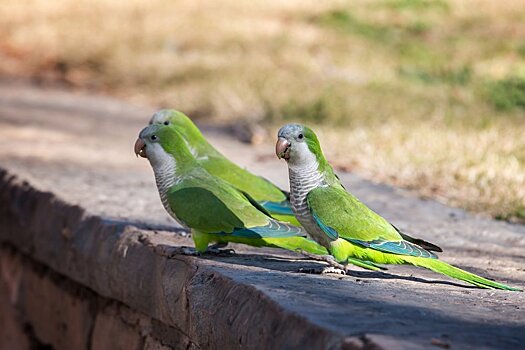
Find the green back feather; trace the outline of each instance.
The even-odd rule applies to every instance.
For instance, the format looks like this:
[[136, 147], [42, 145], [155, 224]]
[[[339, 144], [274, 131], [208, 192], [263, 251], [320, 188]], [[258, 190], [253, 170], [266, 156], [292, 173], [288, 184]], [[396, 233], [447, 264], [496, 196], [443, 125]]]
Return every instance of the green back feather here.
[[211, 174], [220, 178], [237, 188], [251, 195], [256, 200], [260, 202], [264, 201], [275, 202], [279, 203], [286, 200], [285, 194], [277, 187], [267, 180], [259, 176], [253, 174], [230, 161], [222, 156], [215, 156], [199, 159], [199, 163]]

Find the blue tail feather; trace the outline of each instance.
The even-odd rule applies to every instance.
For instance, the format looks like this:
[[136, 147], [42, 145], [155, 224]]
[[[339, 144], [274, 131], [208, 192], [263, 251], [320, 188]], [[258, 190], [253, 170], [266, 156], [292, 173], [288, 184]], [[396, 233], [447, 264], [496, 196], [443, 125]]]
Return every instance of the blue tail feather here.
[[350, 242], [381, 251], [395, 254], [404, 255], [427, 258], [432, 258], [434, 259], [438, 257], [431, 252], [416, 245], [406, 241], [386, 241], [381, 239], [372, 241], [365, 241], [354, 239], [350, 239], [344, 238]]
[[293, 216], [294, 214], [291, 207], [289, 202], [288, 201], [276, 202], [264, 201], [259, 203], [268, 211], [273, 214], [282, 215], [291, 215]]
[[281, 222], [275, 220], [271, 220], [267, 225], [247, 228], [239, 228], [230, 233], [221, 232], [216, 234], [226, 235], [230, 235], [239, 237], [250, 238], [275, 238], [298, 237], [306, 237], [306, 233], [302, 228]]

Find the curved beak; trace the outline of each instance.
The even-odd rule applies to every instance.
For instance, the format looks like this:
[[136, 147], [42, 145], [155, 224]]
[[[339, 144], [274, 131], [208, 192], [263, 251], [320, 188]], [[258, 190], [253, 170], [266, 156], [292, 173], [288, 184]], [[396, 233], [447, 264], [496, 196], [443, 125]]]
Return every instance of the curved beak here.
[[145, 151], [146, 144], [145, 143], [142, 139], [138, 138], [135, 143], [134, 148], [135, 155], [138, 157], [139, 155], [144, 158], [147, 158]]
[[284, 158], [284, 159], [288, 159], [288, 152], [287, 152], [290, 146], [290, 142], [284, 138], [280, 137], [279, 137], [276, 144], [276, 154], [279, 159]]

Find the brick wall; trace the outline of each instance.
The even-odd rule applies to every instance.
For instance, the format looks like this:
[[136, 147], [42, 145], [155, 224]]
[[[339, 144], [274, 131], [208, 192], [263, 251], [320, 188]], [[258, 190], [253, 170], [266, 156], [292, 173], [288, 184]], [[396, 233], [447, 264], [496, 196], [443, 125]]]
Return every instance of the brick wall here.
[[[132, 310], [119, 302], [101, 297], [88, 289], [77, 284], [24, 256], [8, 245], [2, 245], [0, 249], [0, 325], [0, 349], [22, 349], [120, 349], [124, 350], [143, 349], [152, 350], [197, 348], [194, 344], [181, 338], [177, 339], [173, 337], [177, 332], [142, 314]], [[167, 333], [172, 333], [171, 337], [162, 337]], [[163, 338], [164, 345], [158, 338]]]

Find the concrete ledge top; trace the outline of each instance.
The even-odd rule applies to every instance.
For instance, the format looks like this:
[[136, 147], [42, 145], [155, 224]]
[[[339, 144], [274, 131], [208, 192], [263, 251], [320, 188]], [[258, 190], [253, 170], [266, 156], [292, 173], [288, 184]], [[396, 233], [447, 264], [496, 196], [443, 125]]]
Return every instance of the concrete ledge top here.
[[[135, 158], [132, 149], [137, 134], [155, 109], [134, 106], [106, 98], [78, 95], [56, 90], [45, 91], [22, 85], [0, 83], [0, 225], [0, 241], [14, 247], [42, 264], [106, 297], [117, 300], [181, 331], [193, 343], [203, 347], [306, 348], [401, 348], [522, 348], [525, 341], [525, 294], [471, 288], [429, 271], [406, 266], [392, 266], [387, 273], [357, 270], [346, 277], [322, 276], [297, 273], [299, 268], [318, 265], [295, 254], [273, 249], [258, 249], [236, 245], [237, 255], [232, 257], [190, 257], [177, 254], [177, 246], [192, 246], [192, 241], [165, 212], [160, 203], [149, 164], [145, 160]], [[479, 218], [432, 201], [419, 199], [410, 192], [368, 182], [345, 172], [341, 177], [349, 189], [363, 201], [407, 232], [436, 243], [445, 250], [441, 258], [462, 268], [512, 285], [525, 287], [525, 227]], [[237, 162], [287, 188], [286, 166], [274, 158], [271, 143], [255, 147], [240, 144], [215, 129], [205, 129], [205, 133], [220, 150]]]

